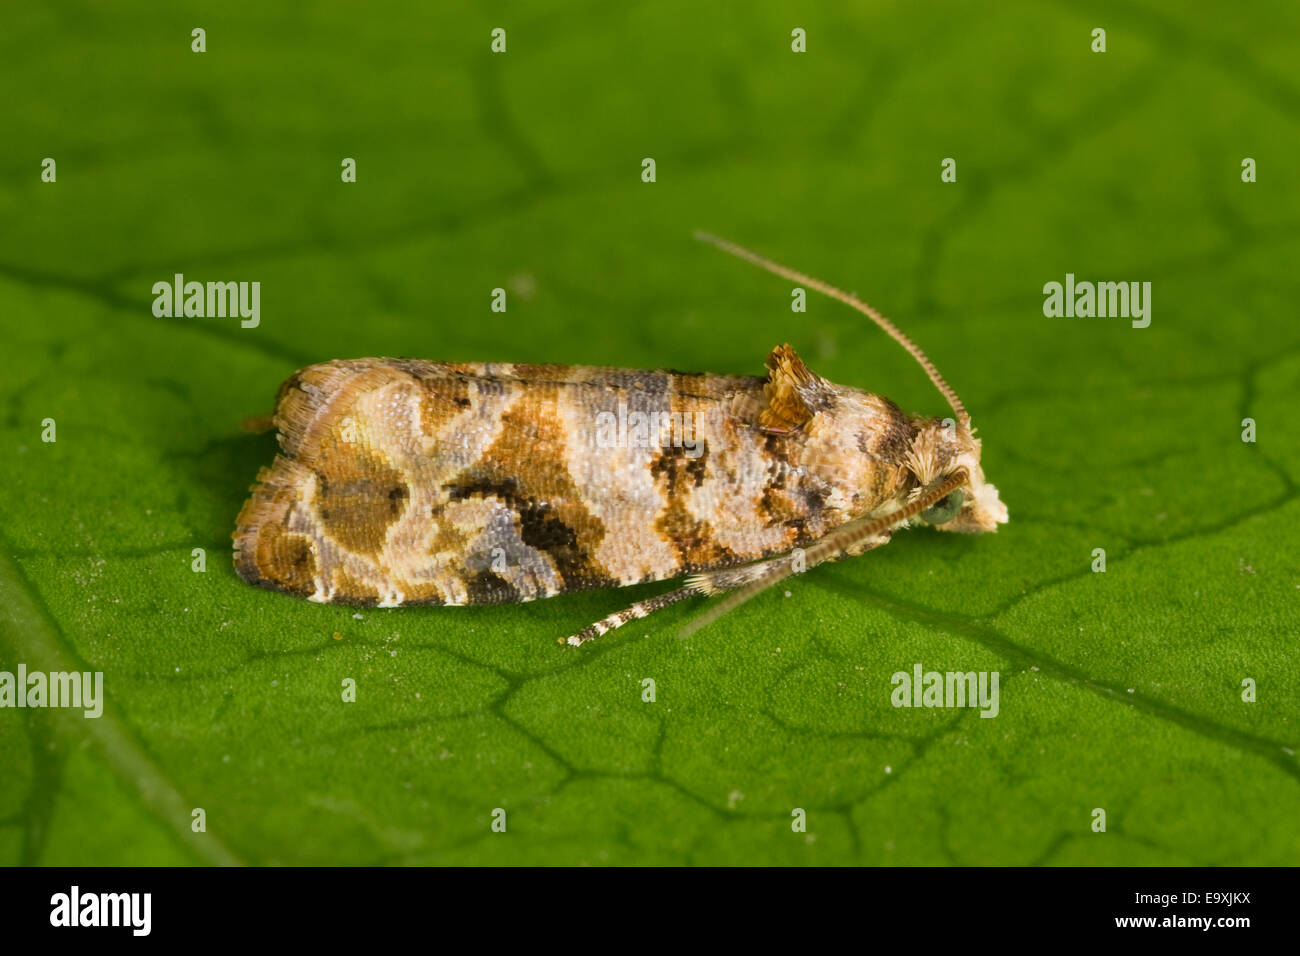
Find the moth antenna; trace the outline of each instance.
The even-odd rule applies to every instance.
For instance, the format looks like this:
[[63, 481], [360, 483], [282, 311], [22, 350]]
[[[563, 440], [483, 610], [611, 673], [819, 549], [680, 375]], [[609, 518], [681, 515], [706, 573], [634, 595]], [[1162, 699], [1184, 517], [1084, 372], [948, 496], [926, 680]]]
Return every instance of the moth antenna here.
[[805, 285], [866, 315], [912, 355], [950, 405], [964, 429], [969, 432], [969, 415], [960, 399], [922, 350], [891, 321], [869, 305], [856, 297], [813, 277], [786, 267], [725, 239], [697, 229], [693, 237], [784, 278]]
[[[969, 475], [965, 468], [959, 468], [928, 491], [895, 512], [874, 518], [864, 517], [847, 523], [813, 542], [804, 551], [807, 569], [813, 567], [849, 548], [875, 537], [932, 506], [969, 480]], [[677, 635], [682, 638], [688, 637], [765, 590], [781, 582], [795, 573], [793, 560], [776, 562], [770, 571], [753, 581], [730, 592], [716, 604], [685, 624]]]

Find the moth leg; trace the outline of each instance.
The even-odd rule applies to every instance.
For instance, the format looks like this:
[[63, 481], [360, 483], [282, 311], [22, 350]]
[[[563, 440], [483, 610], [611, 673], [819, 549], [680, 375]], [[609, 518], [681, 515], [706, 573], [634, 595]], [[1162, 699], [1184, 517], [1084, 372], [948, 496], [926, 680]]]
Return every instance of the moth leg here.
[[559, 639], [559, 643], [577, 646], [617, 628], [630, 621], [646, 617], [653, 612], [701, 593], [688, 586], [634, 604], [625, 610], [612, 614], [605, 618], [590, 625], [574, 635]]
[[579, 632], [558, 642], [578, 646], [631, 621], [643, 618], [655, 611], [694, 596], [706, 596], [728, 591], [761, 578], [768, 566], [789, 560], [788, 555], [741, 567], [708, 572], [688, 577], [683, 588], [641, 601], [624, 610], [611, 615], [591, 625]]
[[[655, 611], [695, 596], [709, 596], [724, 593], [770, 577], [773, 583], [786, 577], [796, 562], [797, 550], [780, 556], [748, 565], [703, 573], [687, 578], [684, 587], [637, 603], [588, 626], [581, 631], [558, 642], [578, 646], [634, 620], [643, 618]], [[834, 554], [814, 559], [808, 566], [849, 556], [855, 556], [888, 542], [891, 532], [886, 532], [876, 538], [855, 543]], [[700, 617], [698, 625], [687, 625], [690, 632], [713, 621], [728, 609], [723, 607], [715, 615], [712, 609]]]
[[[847, 544], [829, 552], [808, 554], [799, 548], [779, 557], [741, 568], [717, 572], [699, 576], [703, 579], [711, 579], [700, 593], [715, 594], [730, 591], [731, 595], [708, 608], [684, 625], [678, 636], [684, 638], [717, 620], [752, 596], [796, 574], [823, 563], [860, 555], [889, 542], [893, 529], [887, 529], [880, 534]], [[697, 580], [688, 578], [688, 585]]]
[[845, 546], [839, 553], [831, 555], [815, 563], [831, 562], [840, 560], [846, 557], [855, 557], [888, 543], [891, 539], [893, 528], [876, 537], [862, 540]]

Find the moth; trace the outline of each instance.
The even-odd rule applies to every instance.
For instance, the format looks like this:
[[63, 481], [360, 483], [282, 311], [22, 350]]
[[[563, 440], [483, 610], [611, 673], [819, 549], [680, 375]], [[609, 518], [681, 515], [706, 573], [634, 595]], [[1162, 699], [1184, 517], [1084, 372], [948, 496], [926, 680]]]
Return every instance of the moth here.
[[962, 402], [922, 351], [889, 320], [855, 297], [717, 237], [701, 233], [697, 237], [775, 274], [845, 303], [870, 318], [914, 357], [953, 409], [948, 419], [905, 414], [888, 399], [814, 375], [789, 345], [778, 346], [767, 356], [765, 377], [506, 363], [448, 363], [386, 357], [331, 361], [298, 370], [280, 387], [273, 417], [281, 453], [259, 474], [233, 532], [235, 568], [247, 582], [319, 602], [388, 606], [522, 603], [581, 590], [684, 578], [680, 587], [634, 604], [563, 640], [574, 646], [695, 595], [728, 595], [687, 627], [696, 630], [758, 592], [821, 562], [864, 553], [889, 541], [895, 529], [917, 523], [952, 532], [990, 532], [1009, 519], [1007, 509], [980, 469], [981, 445]]

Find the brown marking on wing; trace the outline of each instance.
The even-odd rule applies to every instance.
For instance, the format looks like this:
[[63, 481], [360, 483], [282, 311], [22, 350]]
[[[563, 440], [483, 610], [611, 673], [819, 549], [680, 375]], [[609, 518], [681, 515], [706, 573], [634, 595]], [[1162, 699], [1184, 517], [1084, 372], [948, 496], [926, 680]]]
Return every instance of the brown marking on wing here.
[[441, 434], [445, 426], [471, 406], [469, 382], [465, 379], [458, 376], [434, 380], [427, 380], [419, 393], [421, 425], [424, 434], [428, 436], [437, 436]]
[[784, 487], [769, 485], [764, 491], [759, 510], [769, 525], [788, 524], [802, 520], [804, 515], [802, 509], [797, 507], [792, 497]]
[[333, 571], [331, 580], [334, 590], [332, 600], [339, 603], [358, 604], [376, 604], [379, 600], [379, 596], [373, 586], [351, 574], [346, 568], [336, 567]]
[[467, 536], [462, 529], [458, 527], [448, 514], [444, 513], [438, 517], [438, 524], [436, 533], [430, 542], [427, 552], [430, 556], [436, 558], [443, 555], [464, 555], [468, 540]]
[[[602, 523], [587, 509], [580, 491], [574, 484], [565, 462], [566, 435], [556, 412], [557, 387], [537, 384], [504, 414], [497, 438], [476, 463], [460, 473], [447, 486], [453, 501], [473, 496], [494, 496], [514, 511], [522, 543], [550, 557], [567, 590], [610, 586], [615, 583], [594, 555], [606, 532]], [[496, 585], [486, 580], [470, 587], [486, 594], [496, 594]]]
[[361, 443], [331, 440], [325, 443], [316, 457], [316, 467], [319, 481], [314, 506], [325, 533], [352, 553], [377, 559], [384, 546], [389, 527], [400, 518], [410, 497], [410, 490], [402, 474]]
[[501, 576], [491, 571], [477, 571], [466, 579], [470, 604], [491, 604], [512, 603], [520, 601], [521, 597], [517, 588]]
[[890, 400], [877, 396], [870, 396], [877, 414], [872, 420], [873, 430], [857, 436], [856, 447], [876, 465], [870, 469], [871, 482], [869, 494], [872, 500], [883, 500], [893, 491], [900, 474], [897, 464], [904, 461], [916, 432], [915, 427], [909, 418]]
[[287, 591], [303, 597], [314, 593], [314, 584], [304, 573], [304, 560], [285, 538], [290, 513], [297, 498], [299, 484], [304, 478], [305, 471], [289, 458], [278, 454], [271, 467], [260, 469], [252, 493], [241, 509], [234, 534], [236, 570], [244, 580], [257, 585]]
[[315, 590], [316, 562], [312, 543], [309, 537], [271, 526], [263, 529], [257, 539], [255, 559], [258, 569], [269, 573], [267, 578], [283, 590], [299, 596], [310, 596]]
[[687, 455], [685, 448], [669, 446], [651, 463], [650, 470], [665, 501], [665, 507], [655, 522], [656, 531], [677, 550], [679, 558], [677, 573], [682, 574], [739, 563], [742, 559], [717, 541], [708, 520], [697, 519], [689, 509], [687, 503], [693, 491], [704, 483], [708, 470], [708, 451], [693, 459]]
[[333, 361], [300, 369], [280, 386], [274, 420], [279, 432], [280, 445], [285, 454], [306, 465], [314, 467], [316, 454], [331, 436], [337, 437], [342, 422], [359, 398], [376, 389], [398, 382], [412, 382], [413, 375], [379, 358], [351, 361]]
[[559, 383], [566, 382], [570, 377], [575, 367], [567, 364], [559, 364], [540, 363], [536, 364], [516, 364], [511, 367], [510, 376], [523, 382], [530, 383]]

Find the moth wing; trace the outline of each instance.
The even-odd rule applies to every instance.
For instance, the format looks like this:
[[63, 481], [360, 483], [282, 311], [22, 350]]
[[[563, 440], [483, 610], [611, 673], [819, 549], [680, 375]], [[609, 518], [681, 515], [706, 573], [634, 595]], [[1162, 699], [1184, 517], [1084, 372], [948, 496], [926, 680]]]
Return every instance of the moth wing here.
[[[580, 493], [565, 484], [565, 472], [546, 452], [563, 444], [558, 423], [546, 416], [546, 401], [563, 383], [518, 381], [496, 367], [387, 359], [335, 361], [302, 369], [281, 386], [274, 417], [282, 451], [269, 469], [263, 469], [237, 521], [234, 561], [241, 576], [251, 583], [324, 602], [382, 605], [508, 603], [546, 597], [572, 590], [621, 584], [591, 565], [588, 542], [603, 531], [587, 519]], [[531, 368], [532, 374], [548, 378], [553, 369]]]
[[324, 363], [299, 370], [280, 387], [274, 418], [281, 450], [270, 468], [263, 468], [239, 516], [235, 536], [235, 564], [240, 575], [251, 583], [320, 601], [378, 604], [403, 603], [404, 595], [383, 583], [389, 533], [411, 505], [411, 477], [390, 443], [391, 424], [386, 413], [414, 383], [409, 374], [378, 358]]

